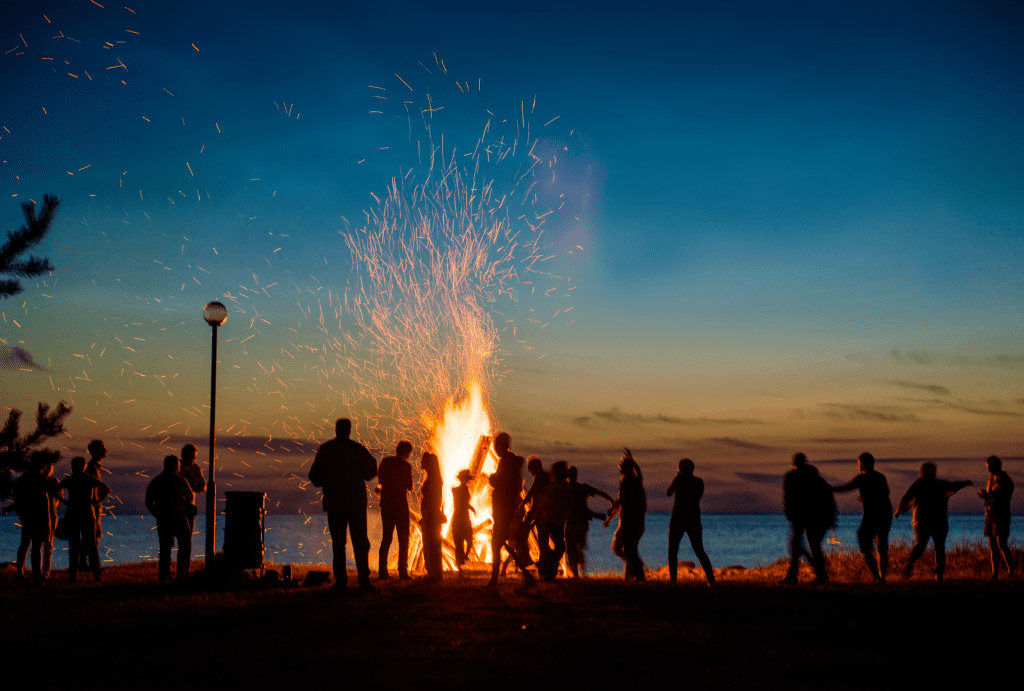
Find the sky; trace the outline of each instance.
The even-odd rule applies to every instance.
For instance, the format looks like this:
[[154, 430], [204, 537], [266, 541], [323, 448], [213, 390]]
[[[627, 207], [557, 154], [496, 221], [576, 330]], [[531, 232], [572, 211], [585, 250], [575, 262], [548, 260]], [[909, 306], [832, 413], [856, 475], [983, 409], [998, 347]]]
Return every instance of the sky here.
[[[314, 491], [303, 482], [312, 452], [344, 414], [379, 456], [402, 436], [353, 385], [352, 375], [373, 353], [350, 307], [369, 279], [345, 240], [375, 228], [390, 184], [407, 197], [443, 169], [493, 192], [488, 205], [518, 242], [494, 242], [490, 259], [516, 248], [494, 302], [480, 302], [495, 334], [485, 391], [495, 427], [509, 431], [516, 451], [579, 465], [583, 480], [613, 490], [620, 447], [628, 446], [644, 469], [652, 509], [668, 509], [664, 493], [679, 458], [691, 457], [707, 484], [704, 511], [778, 511], [789, 456], [801, 450], [837, 483], [854, 475], [856, 454], [872, 451], [898, 499], [924, 459], [939, 459], [940, 476], [985, 482], [982, 458], [998, 453], [1019, 480], [1024, 399], [1021, 300], [1024, 290], [1023, 11], [1016, 3], [680, 2], [676, 7], [525, 4], [506, 9], [467, 3], [137, 3], [0, 1], [0, 232], [20, 227], [22, 202], [60, 195], [58, 218], [39, 250], [57, 269], [0, 305], [0, 403], [30, 413], [39, 401], [74, 405], [61, 450], [77, 456], [93, 437], [107, 440], [112, 487], [126, 511], [136, 511], [146, 479], [188, 440], [207, 449], [210, 331], [199, 314], [210, 299], [229, 305], [229, 321], [220, 329], [217, 416], [220, 488], [266, 490], [272, 512], [319, 511]], [[953, 510], [981, 511], [976, 495], [961, 491]]]

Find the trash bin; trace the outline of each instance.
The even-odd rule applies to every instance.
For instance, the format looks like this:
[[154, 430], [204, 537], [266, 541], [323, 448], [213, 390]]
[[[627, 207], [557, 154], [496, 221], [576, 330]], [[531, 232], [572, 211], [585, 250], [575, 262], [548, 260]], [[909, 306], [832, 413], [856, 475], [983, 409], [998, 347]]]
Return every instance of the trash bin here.
[[264, 568], [264, 540], [265, 492], [253, 492], [229, 491], [224, 493], [226, 498], [225, 506], [224, 555], [228, 567], [235, 570], [260, 569]]

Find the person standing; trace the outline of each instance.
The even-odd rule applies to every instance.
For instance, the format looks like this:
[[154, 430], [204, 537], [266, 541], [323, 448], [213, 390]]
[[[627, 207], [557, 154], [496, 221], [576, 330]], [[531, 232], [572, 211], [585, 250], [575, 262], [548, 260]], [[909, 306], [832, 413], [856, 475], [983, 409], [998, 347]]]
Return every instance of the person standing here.
[[936, 561], [935, 580], [942, 581], [945, 568], [945, 542], [948, 532], [948, 499], [962, 488], [974, 485], [970, 480], [958, 481], [950, 481], [936, 478], [937, 468], [933, 462], [925, 462], [920, 469], [920, 476], [908, 489], [900, 501], [893, 517], [897, 518], [913, 504], [913, 513], [912, 518], [916, 541], [903, 572], [904, 578], [909, 578], [915, 563], [925, 551], [929, 539], [933, 539]]
[[471, 498], [468, 483], [474, 479], [469, 469], [462, 469], [457, 475], [460, 484], [452, 489], [453, 499], [453, 511], [452, 536], [455, 546], [455, 554], [456, 564], [460, 572], [473, 548], [474, 540], [473, 528], [469, 512], [476, 513], [470, 502]]
[[180, 465], [177, 456], [167, 455], [163, 462], [164, 471], [151, 481], [147, 488], [145, 500], [146, 507], [156, 519], [159, 544], [159, 573], [158, 578], [161, 583], [171, 580], [170, 565], [170, 555], [175, 539], [178, 543], [177, 576], [180, 578], [188, 575], [191, 561], [191, 534], [190, 519], [196, 515], [195, 495], [188, 481], [180, 475]]
[[442, 528], [447, 519], [442, 510], [443, 481], [438, 457], [432, 453], [424, 452], [420, 461], [421, 469], [426, 475], [421, 488], [421, 514], [420, 525], [422, 537], [424, 561], [428, 580], [441, 581], [443, 573], [442, 548]]
[[645, 530], [646, 498], [641, 470], [628, 449], [624, 449], [624, 453], [619, 464], [620, 484], [618, 495], [611, 507], [604, 525], [606, 528], [617, 515], [620, 519], [612, 541], [612, 551], [625, 562], [625, 581], [645, 580], [644, 566], [639, 554], [639, 542]]
[[1014, 489], [1014, 484], [1008, 473], [1002, 470], [1001, 460], [996, 456], [990, 456], [985, 462], [990, 475], [985, 489], [977, 493], [985, 501], [985, 515], [984, 534], [988, 539], [990, 548], [991, 578], [997, 580], [1001, 562], [1005, 564], [1008, 574], [1012, 578], [1015, 572], [1012, 554], [1008, 546], [1011, 516], [1010, 502]]
[[[196, 462], [197, 456], [197, 447], [193, 444], [188, 444], [182, 447], [179, 473], [188, 483], [194, 494], [204, 493], [207, 486], [201, 466]], [[189, 523], [190, 533], [194, 530], [195, 514], [189, 518]]]
[[[95, 439], [90, 442], [87, 448], [90, 457], [84, 472], [99, 482], [103, 482], [102, 473], [102, 461], [107, 455], [107, 451], [102, 440]], [[96, 537], [97, 553], [103, 535], [102, 522], [103, 513], [102, 498], [96, 502]], [[84, 549], [80, 556], [80, 566], [82, 570], [87, 567], [86, 560], [89, 556]]]
[[337, 587], [344, 588], [348, 582], [345, 562], [346, 527], [351, 535], [359, 588], [364, 591], [375, 590], [369, 579], [368, 553], [370, 545], [367, 533], [367, 490], [365, 482], [377, 476], [377, 463], [365, 446], [351, 439], [351, 420], [343, 418], [336, 421], [336, 437], [320, 446], [308, 474], [312, 485], [323, 489], [323, 509], [328, 515], [328, 526], [333, 542], [333, 569]]
[[513, 543], [512, 521], [522, 495], [523, 481], [521, 475], [524, 459], [510, 450], [510, 434], [501, 431], [495, 438], [493, 445], [499, 460], [495, 471], [488, 480], [492, 488], [492, 511], [493, 515], [492, 536], [492, 572], [489, 587], [497, 586], [502, 561], [501, 556], [502, 547], [506, 549], [514, 560], [522, 575], [526, 585], [534, 583], [535, 579], [527, 570], [527, 565]]
[[[820, 477], [816, 468], [808, 463], [804, 453], [795, 453], [792, 459], [792, 468], [784, 478], [783, 496], [784, 512], [791, 525], [791, 558], [789, 571], [783, 580], [783, 584], [798, 584], [799, 557], [804, 554], [808, 555], [815, 574], [814, 585], [828, 583], [822, 546], [822, 542], [828, 529], [834, 526], [835, 514], [835, 505], [830, 486]], [[808, 549], [803, 548], [803, 537], [806, 532]]]
[[568, 480], [568, 464], [563, 461], [557, 461], [551, 465], [551, 477], [538, 499], [539, 504], [537, 514], [538, 539], [541, 543], [542, 553], [537, 565], [539, 574], [544, 581], [553, 581], [557, 576], [560, 562], [566, 550], [565, 531], [570, 509], [572, 490]]
[[695, 464], [692, 460], [683, 458], [678, 464], [678, 473], [667, 490], [667, 496], [675, 496], [669, 527], [668, 561], [671, 583], [677, 583], [678, 548], [683, 535], [687, 533], [692, 548], [702, 567], [709, 585], [716, 583], [712, 566], [703, 546], [700, 501], [704, 493], [705, 487], [703, 480], [694, 475]]
[[61, 497], [61, 501], [67, 505], [64, 520], [69, 522], [69, 580], [76, 581], [81, 564], [79, 551], [84, 551], [95, 581], [102, 580], [98, 551], [96, 524], [99, 504], [110, 494], [110, 488], [103, 482], [86, 473], [86, 460], [82, 457], [74, 457], [71, 462], [72, 474], [64, 478], [57, 486], [59, 491], [67, 490], [67, 499]]
[[14, 487], [14, 504], [3, 509], [5, 514], [12, 510], [16, 512], [21, 522], [21, 541], [16, 553], [16, 578], [25, 579], [25, 561], [30, 551], [33, 580], [38, 583], [45, 581], [48, 576], [52, 552], [53, 530], [56, 520], [56, 514], [54, 507], [55, 482], [52, 476], [52, 463], [37, 460], [19, 477]]
[[388, 566], [389, 552], [393, 535], [397, 531], [399, 553], [398, 558], [398, 566], [399, 580], [408, 580], [408, 557], [410, 521], [407, 494], [413, 488], [412, 467], [408, 460], [412, 452], [412, 444], [405, 439], [398, 443], [395, 456], [386, 457], [381, 461], [378, 470], [382, 539], [379, 550], [378, 572], [380, 581], [389, 579]]
[[601, 490], [587, 484], [578, 482], [578, 469], [574, 466], [569, 466], [567, 471], [571, 490], [569, 517], [566, 524], [566, 561], [573, 578], [579, 578], [585, 569], [587, 542], [590, 521], [595, 518], [605, 519], [605, 515], [591, 510], [587, 504], [587, 499], [591, 496], [599, 496], [607, 500], [610, 505], [613, 501], [611, 496]]
[[[833, 492], [841, 493], [857, 489], [860, 494], [859, 500], [863, 505], [863, 518], [857, 533], [860, 551], [873, 578], [875, 584], [884, 584], [888, 568], [888, 538], [891, 526], [893, 512], [888, 485], [885, 476], [874, 469], [875, 460], [871, 453], [864, 452], [858, 458], [858, 467], [860, 474], [847, 483], [833, 488]], [[874, 555], [874, 544], [877, 540], [878, 558]]]

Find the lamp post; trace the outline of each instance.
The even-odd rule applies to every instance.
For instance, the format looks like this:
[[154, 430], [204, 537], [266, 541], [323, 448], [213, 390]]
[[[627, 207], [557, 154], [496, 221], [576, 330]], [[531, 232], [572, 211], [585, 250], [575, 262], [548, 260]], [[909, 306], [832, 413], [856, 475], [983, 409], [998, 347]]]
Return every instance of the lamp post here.
[[205, 560], [208, 569], [212, 566], [216, 545], [216, 504], [217, 498], [215, 478], [215, 423], [216, 395], [217, 335], [218, 327], [224, 324], [227, 318], [227, 309], [222, 303], [214, 301], [207, 304], [203, 310], [203, 316], [205, 320], [212, 328], [211, 390], [210, 416], [209, 457], [209, 479], [207, 487], [206, 522], [206, 545]]

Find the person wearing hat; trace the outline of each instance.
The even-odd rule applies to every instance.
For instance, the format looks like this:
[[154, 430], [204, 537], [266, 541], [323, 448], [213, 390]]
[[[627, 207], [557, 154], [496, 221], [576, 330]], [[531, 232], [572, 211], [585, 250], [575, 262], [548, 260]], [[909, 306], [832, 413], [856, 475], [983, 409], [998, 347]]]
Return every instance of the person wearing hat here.
[[467, 484], [475, 478], [468, 469], [462, 469], [457, 475], [460, 485], [452, 488], [453, 500], [453, 512], [452, 535], [455, 546], [455, 554], [457, 566], [461, 574], [463, 564], [467, 561], [468, 555], [473, 546], [473, 529], [470, 517], [470, 512], [475, 514], [475, 510], [470, 503], [470, 492]]

